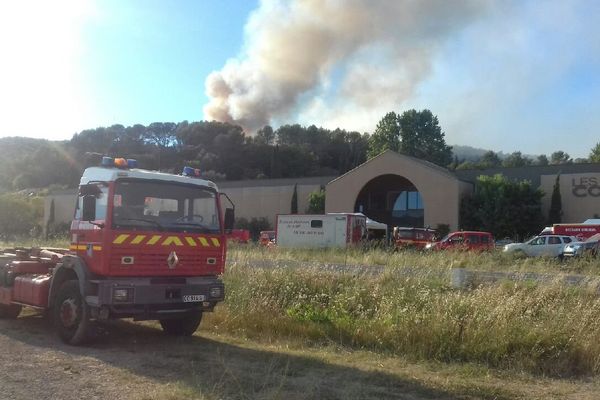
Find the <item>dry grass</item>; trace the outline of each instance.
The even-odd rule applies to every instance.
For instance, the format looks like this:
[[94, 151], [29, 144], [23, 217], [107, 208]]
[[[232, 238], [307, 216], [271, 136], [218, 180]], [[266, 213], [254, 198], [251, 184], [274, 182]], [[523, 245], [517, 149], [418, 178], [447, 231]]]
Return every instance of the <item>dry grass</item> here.
[[[268, 341], [289, 340], [311, 346], [334, 345], [400, 355], [415, 360], [430, 360], [446, 362], [473, 362], [497, 368], [554, 376], [597, 375], [600, 371], [600, 301], [596, 292], [587, 288], [567, 287], [558, 284], [504, 284], [479, 287], [471, 291], [458, 291], [450, 289], [443, 273], [458, 264], [465, 267], [478, 265], [480, 269], [489, 268], [493, 255], [456, 253], [422, 255], [418, 254], [391, 254], [385, 259], [382, 252], [361, 253], [353, 250], [346, 255], [338, 251], [315, 251], [312, 259], [309, 251], [266, 251], [259, 249], [236, 249], [229, 254], [236, 260], [228, 269], [224, 278], [228, 293], [227, 302], [211, 321], [213, 332], [223, 331], [249, 338]], [[315, 268], [253, 268], [255, 260], [272, 259], [277, 266], [278, 261], [290, 260], [339, 262], [342, 254], [348, 263], [387, 265], [391, 272], [399, 259], [403, 261], [402, 266], [419, 266], [421, 273], [407, 276], [389, 273], [360, 276], [328, 272]], [[518, 260], [517, 269], [536, 264], [540, 271], [547, 272], [561, 265], [552, 260]], [[500, 263], [507, 262], [500, 254]]]
[[0, 240], [0, 249], [19, 247], [47, 247], [68, 248], [70, 243], [69, 238], [65, 237], [49, 239], [39, 238], [33, 238], [29, 237], [11, 241], [4, 241]]
[[562, 262], [554, 258], [531, 258], [523, 257], [513, 254], [505, 254], [499, 249], [489, 252], [441, 251], [416, 251], [406, 250], [397, 252], [385, 249], [375, 248], [366, 250], [361, 248], [343, 249], [289, 249], [277, 248], [273, 250], [251, 245], [234, 245], [229, 248], [228, 258], [241, 262], [253, 262], [267, 259], [278, 262], [313, 262], [326, 264], [331, 263], [351, 265], [384, 266], [391, 268], [399, 268], [414, 267], [440, 270], [444, 271], [453, 268], [466, 268], [479, 270], [498, 271], [506, 270], [517, 272], [550, 272], [577, 273], [596, 276], [600, 276], [600, 258], [583, 258]]

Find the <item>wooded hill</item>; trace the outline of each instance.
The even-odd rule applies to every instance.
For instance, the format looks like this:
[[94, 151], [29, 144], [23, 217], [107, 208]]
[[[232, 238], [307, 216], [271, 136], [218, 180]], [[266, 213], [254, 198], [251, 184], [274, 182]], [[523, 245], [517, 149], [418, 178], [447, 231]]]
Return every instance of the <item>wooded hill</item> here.
[[368, 135], [339, 129], [329, 130], [313, 126], [285, 125], [274, 131], [269, 125], [262, 129], [254, 136], [245, 136], [241, 128], [231, 124], [215, 122], [189, 122], [178, 123], [153, 123], [147, 126], [137, 125], [126, 127], [119, 125], [86, 130], [74, 135], [69, 141], [53, 141], [16, 137], [0, 138], [0, 191], [11, 191], [29, 188], [39, 188], [54, 185], [72, 187], [76, 185], [84, 168], [98, 163], [99, 155], [137, 159], [141, 168], [179, 173], [184, 165], [200, 168], [205, 178], [213, 180], [228, 180], [336, 175], [344, 173], [366, 161]]
[[592, 149], [589, 158], [573, 159], [566, 152], [557, 151], [549, 156], [528, 157], [517, 151], [507, 155], [465, 146], [450, 147], [445, 144], [444, 135], [435, 116], [428, 110], [409, 110], [402, 114], [388, 113], [379, 123], [372, 135], [339, 129], [331, 130], [314, 126], [284, 125], [275, 130], [266, 125], [253, 136], [245, 135], [241, 127], [227, 123], [213, 122], [158, 122], [145, 126], [139, 124], [127, 127], [120, 125], [85, 130], [73, 136], [72, 140], [54, 141], [17, 137], [0, 138], [0, 193], [32, 188], [44, 188], [50, 186], [75, 187], [84, 168], [98, 164], [101, 155], [138, 159], [141, 168], [179, 173], [185, 165], [201, 169], [204, 178], [214, 181], [271, 178], [284, 178], [340, 175], [365, 162], [368, 156], [389, 149], [430, 161], [451, 169], [476, 169], [585, 162], [600, 162], [600, 142]]

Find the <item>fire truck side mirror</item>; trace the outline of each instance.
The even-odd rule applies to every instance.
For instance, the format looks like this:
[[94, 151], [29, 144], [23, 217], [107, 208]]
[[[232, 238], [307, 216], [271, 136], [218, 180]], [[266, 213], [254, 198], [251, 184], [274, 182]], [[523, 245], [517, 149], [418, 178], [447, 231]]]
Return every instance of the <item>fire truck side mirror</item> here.
[[227, 208], [225, 209], [224, 220], [224, 227], [225, 231], [230, 231], [233, 229], [235, 216], [234, 218], [234, 209], [232, 208]]
[[86, 185], [81, 185], [79, 188], [79, 196], [90, 196], [97, 197], [102, 193], [101, 190], [97, 184], [84, 184]]
[[94, 221], [96, 218], [96, 197], [93, 195], [85, 195], [82, 199], [82, 221]]

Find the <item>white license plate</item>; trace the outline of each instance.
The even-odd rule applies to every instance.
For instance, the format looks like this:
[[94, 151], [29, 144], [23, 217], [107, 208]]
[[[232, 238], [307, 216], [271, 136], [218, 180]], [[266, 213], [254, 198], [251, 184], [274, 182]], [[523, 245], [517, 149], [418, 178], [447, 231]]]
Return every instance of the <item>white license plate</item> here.
[[204, 295], [183, 295], [183, 302], [202, 302], [206, 300], [206, 296]]

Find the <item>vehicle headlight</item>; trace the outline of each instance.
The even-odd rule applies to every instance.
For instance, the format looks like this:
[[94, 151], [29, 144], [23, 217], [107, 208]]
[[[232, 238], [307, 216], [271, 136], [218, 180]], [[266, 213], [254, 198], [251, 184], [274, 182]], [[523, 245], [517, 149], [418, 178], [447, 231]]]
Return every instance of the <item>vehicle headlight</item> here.
[[133, 288], [116, 288], [114, 289], [113, 290], [113, 301], [118, 302], [131, 302], [133, 299]]

